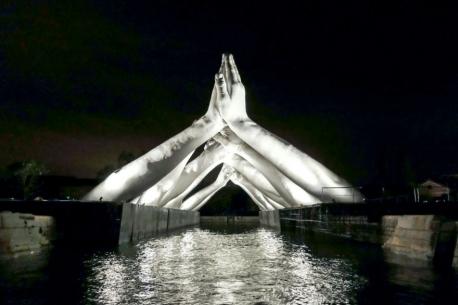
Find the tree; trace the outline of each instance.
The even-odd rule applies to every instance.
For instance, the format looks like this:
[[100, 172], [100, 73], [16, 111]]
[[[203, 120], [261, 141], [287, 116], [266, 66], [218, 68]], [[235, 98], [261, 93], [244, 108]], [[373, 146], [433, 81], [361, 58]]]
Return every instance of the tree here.
[[40, 191], [41, 185], [40, 177], [48, 173], [49, 171], [45, 165], [37, 161], [33, 160], [28, 160], [20, 163], [20, 165], [15, 169], [14, 174], [19, 180], [21, 186], [24, 199], [29, 199], [33, 198], [38, 195]]

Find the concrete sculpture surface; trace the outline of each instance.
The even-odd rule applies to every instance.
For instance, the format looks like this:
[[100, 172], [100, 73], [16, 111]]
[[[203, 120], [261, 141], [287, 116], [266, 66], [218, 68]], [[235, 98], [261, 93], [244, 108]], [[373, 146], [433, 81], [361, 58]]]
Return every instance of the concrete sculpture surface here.
[[[133, 203], [188, 210], [198, 210], [209, 201], [211, 197], [230, 181], [243, 189], [261, 210], [267, 210], [297, 207], [324, 202], [359, 202], [363, 200], [362, 195], [346, 181], [335, 174], [320, 163], [262, 127], [249, 118], [246, 111], [245, 89], [232, 55], [223, 55], [221, 67], [216, 75], [208, 109], [205, 115], [194, 121], [192, 125], [142, 156], [114, 172], [85, 196], [82, 200], [129, 201]], [[186, 198], [205, 177], [212, 170], [223, 163], [217, 180]], [[196, 158], [189, 162], [192, 155], [197, 148], [205, 144], [204, 151]]]

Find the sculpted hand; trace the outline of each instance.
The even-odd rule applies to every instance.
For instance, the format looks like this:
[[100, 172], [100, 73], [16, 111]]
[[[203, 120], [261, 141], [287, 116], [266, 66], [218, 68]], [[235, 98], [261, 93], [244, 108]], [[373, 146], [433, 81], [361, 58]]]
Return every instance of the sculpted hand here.
[[228, 151], [232, 154], [236, 154], [241, 150], [244, 143], [240, 138], [235, 135], [230, 128], [226, 127], [220, 132], [220, 133], [216, 134], [213, 138], [215, 141], [224, 146], [227, 151]]
[[210, 121], [210, 122], [218, 124], [221, 124], [221, 126], [224, 126], [225, 124], [221, 116], [217, 106], [217, 97], [216, 84], [216, 80], [211, 94], [211, 96], [209, 106], [207, 111], [204, 117]]
[[241, 81], [241, 78], [232, 55], [223, 55], [223, 61], [222, 68], [215, 78], [217, 84], [216, 87], [216, 103], [223, 120], [230, 124], [231, 121], [244, 120], [249, 119], [246, 112], [245, 93], [245, 89]]
[[220, 133], [220, 134], [226, 138], [233, 144], [238, 145], [242, 145], [244, 142], [227, 126], [221, 130]]
[[240, 173], [234, 170], [234, 171], [231, 176], [230, 178], [234, 183], [238, 182], [240, 183], [243, 179], [243, 178]]
[[216, 184], [223, 184], [225, 185], [229, 180], [233, 174], [234, 173], [234, 169], [231, 167], [225, 164], [224, 164], [216, 180]]

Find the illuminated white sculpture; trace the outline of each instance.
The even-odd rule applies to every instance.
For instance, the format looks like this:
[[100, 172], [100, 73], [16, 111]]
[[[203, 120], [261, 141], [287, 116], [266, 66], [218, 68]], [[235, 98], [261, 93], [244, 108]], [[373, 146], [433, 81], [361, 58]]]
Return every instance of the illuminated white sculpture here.
[[[341, 178], [312, 158], [255, 123], [247, 116], [245, 104], [245, 90], [232, 55], [223, 55], [223, 60], [215, 81], [207, 113], [183, 131], [144, 155], [114, 172], [85, 196], [82, 200], [125, 201], [162, 207], [190, 210], [198, 210], [219, 190], [226, 185], [229, 180], [246, 191], [258, 207], [262, 210], [269, 210], [303, 206], [323, 202], [359, 202], [363, 200], [362, 195]], [[185, 199], [210, 171], [222, 163], [224, 164], [217, 179], [211, 184]], [[195, 149], [206, 142], [204, 151], [192, 161], [188, 162]]]

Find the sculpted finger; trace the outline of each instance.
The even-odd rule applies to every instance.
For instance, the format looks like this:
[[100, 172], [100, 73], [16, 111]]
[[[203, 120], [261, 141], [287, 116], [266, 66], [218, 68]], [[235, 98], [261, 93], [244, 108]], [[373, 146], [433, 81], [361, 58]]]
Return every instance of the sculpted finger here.
[[219, 133], [217, 134], [213, 137], [214, 140], [224, 146], [227, 145], [229, 145], [229, 140], [225, 137]]
[[209, 150], [220, 145], [217, 141], [213, 139], [210, 139], [205, 143], [204, 150]]
[[220, 132], [220, 134], [221, 134], [226, 137], [228, 138], [228, 134], [229, 135], [231, 131], [229, 127], [227, 126], [223, 128]]
[[219, 68], [218, 73], [219, 74], [224, 74], [225, 57], [225, 54], [222, 55], [221, 64]]
[[219, 110], [217, 106], [217, 93], [216, 82], [215, 82], [213, 87], [212, 90], [208, 108], [207, 113], [209, 116], [220, 115]]
[[215, 82], [216, 88], [217, 98], [221, 99], [226, 97], [228, 94], [226, 83], [226, 81], [223, 74], [221, 73], [219, 73], [215, 75]]
[[232, 174], [231, 178], [238, 182], [240, 182], [242, 180], [242, 176], [241, 175], [238, 171], [234, 170]]
[[241, 83], [241, 79], [237, 66], [236, 66], [234, 58], [232, 54], [230, 54], [229, 57], [229, 65], [232, 79], [234, 83]]
[[214, 104], [216, 101], [216, 84], [213, 85], [215, 86], [213, 86], [210, 100], [210, 104]]
[[230, 166], [226, 164], [224, 164], [222, 170], [224, 173], [226, 179], [230, 179], [230, 178], [233, 174], [234, 173], [234, 169]]
[[233, 81], [232, 74], [230, 70], [229, 59], [228, 54], [223, 54], [222, 57], [224, 75], [227, 82], [228, 93], [231, 94], [231, 88]]

